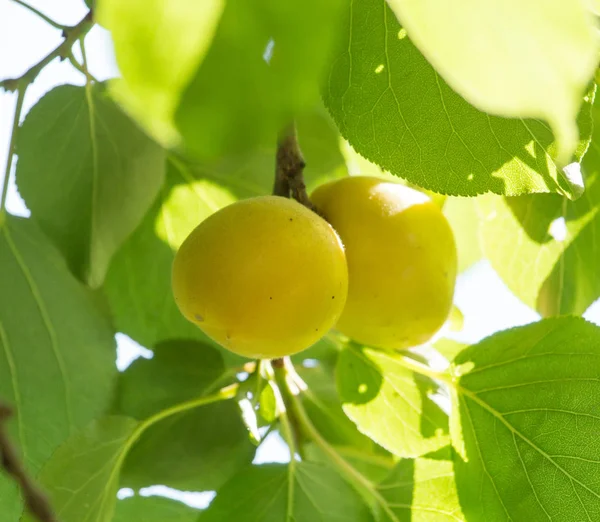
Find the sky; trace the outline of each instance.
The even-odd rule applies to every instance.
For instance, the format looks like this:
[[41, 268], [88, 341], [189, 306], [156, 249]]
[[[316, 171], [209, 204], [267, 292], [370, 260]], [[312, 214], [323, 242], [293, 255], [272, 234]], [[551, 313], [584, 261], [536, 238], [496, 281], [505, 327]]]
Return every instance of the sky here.
[[[456, 339], [469, 343], [473, 343], [499, 330], [536, 321], [539, 317], [537, 313], [518, 300], [507, 288], [487, 261], [481, 261], [459, 276], [456, 289], [455, 303], [465, 316], [465, 323], [462, 331], [454, 335]], [[17, 77], [61, 42], [60, 31], [53, 28], [22, 7], [9, 0], [0, 0], [0, 79]], [[84, 85], [84, 76], [74, 69], [68, 61], [62, 62], [55, 60], [40, 75], [28, 90], [25, 98], [23, 117], [43, 94], [55, 86], [66, 83]], [[89, 34], [86, 40], [86, 49], [90, 71], [95, 78], [102, 80], [115, 76], [117, 71], [111, 48], [109, 34], [97, 26]], [[77, 23], [87, 12], [83, 0], [29, 0], [30, 4], [61, 24], [70, 25]], [[14, 111], [15, 95], [1, 92], [0, 97], [0, 188], [2, 184]], [[118, 354], [117, 365], [120, 370], [124, 369], [138, 356], [151, 357], [152, 352], [141, 347], [123, 334], [117, 334]], [[255, 462], [288, 461], [287, 450], [277, 435], [273, 434], [260, 448]], [[212, 493], [198, 494], [183, 493], [159, 486], [144, 491], [145, 494], [157, 494], [179, 499], [197, 507], [205, 507], [212, 497]], [[11, 180], [6, 208], [10, 213], [27, 217], [29, 213]], [[584, 316], [600, 325], [600, 301], [596, 301]], [[122, 490], [120, 497], [131, 495], [132, 491]]]

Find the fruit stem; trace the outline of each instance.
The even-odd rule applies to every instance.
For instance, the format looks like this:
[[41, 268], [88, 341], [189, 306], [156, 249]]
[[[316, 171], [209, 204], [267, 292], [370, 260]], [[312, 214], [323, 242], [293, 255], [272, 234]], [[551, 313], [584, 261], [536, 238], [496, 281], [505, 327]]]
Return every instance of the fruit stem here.
[[298, 202], [312, 210], [316, 209], [310, 200], [307, 193], [303, 175], [303, 171], [306, 165], [304, 158], [299, 145], [295, 123], [290, 123], [281, 133], [279, 137], [276, 158], [276, 164], [275, 181], [273, 190], [273, 194], [284, 197], [292, 197]]

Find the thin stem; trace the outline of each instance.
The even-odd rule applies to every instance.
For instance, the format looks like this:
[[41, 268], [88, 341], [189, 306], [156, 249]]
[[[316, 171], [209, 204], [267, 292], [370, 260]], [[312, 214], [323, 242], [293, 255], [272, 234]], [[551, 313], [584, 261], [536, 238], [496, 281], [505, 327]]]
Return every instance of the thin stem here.
[[68, 55], [75, 42], [82, 36], [88, 33], [94, 24], [92, 11], [90, 10], [80, 22], [72, 27], [64, 28], [64, 38], [63, 42], [50, 52], [37, 63], [27, 70], [24, 74], [19, 77], [0, 81], [0, 87], [8, 91], [15, 91], [28, 85], [34, 81], [42, 70], [47, 65], [56, 58], [65, 59]]
[[69, 61], [75, 69], [82, 73], [86, 78], [86, 83], [89, 83], [89, 79], [95, 83], [100, 83], [82, 64], [80, 64], [77, 60], [72, 52], [70, 52], [67, 57]]
[[4, 222], [6, 211], [6, 202], [10, 177], [15, 153], [16, 139], [26, 90], [26, 86], [18, 90], [14, 116], [9, 145], [8, 154], [1, 196], [0, 197], [0, 225]]
[[59, 522], [54, 514], [51, 506], [46, 496], [29, 477], [18, 455], [18, 452], [11, 442], [5, 428], [6, 421], [13, 415], [12, 409], [4, 404], [0, 403], [0, 467], [4, 469], [18, 483], [21, 490], [26, 508], [31, 514], [41, 522]]
[[377, 489], [375, 484], [362, 474], [341, 456], [321, 435], [312, 423], [306, 412], [296, 391], [290, 388], [290, 394], [292, 407], [296, 416], [300, 422], [302, 427], [315, 444], [324, 452], [343, 475], [347, 477], [349, 481], [353, 483], [358, 490], [362, 490], [369, 494], [386, 513], [392, 522], [399, 522], [398, 518]]
[[64, 31], [67, 27], [54, 21], [46, 15], [41, 12], [37, 9], [31, 6], [22, 0], [13, 0], [13, 2], [23, 7], [36, 15], [50, 25], [55, 28]]

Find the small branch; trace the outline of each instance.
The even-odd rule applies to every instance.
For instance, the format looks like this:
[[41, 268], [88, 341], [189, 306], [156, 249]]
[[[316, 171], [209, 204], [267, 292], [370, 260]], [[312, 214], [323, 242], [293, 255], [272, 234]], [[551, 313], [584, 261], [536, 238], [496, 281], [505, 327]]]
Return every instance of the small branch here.
[[35, 80], [44, 67], [56, 58], [64, 59], [67, 58], [75, 42], [81, 37], [88, 33], [94, 24], [92, 10], [90, 10], [80, 22], [74, 26], [66, 28], [63, 32], [64, 40], [57, 47], [29, 69], [24, 74], [17, 78], [7, 79], [0, 81], [0, 87], [12, 92], [24, 88]]
[[66, 30], [68, 28], [63, 25], [56, 22], [35, 8], [31, 6], [22, 0], [12, 0], [17, 4], [23, 7], [33, 13], [40, 18], [53, 27], [62, 31]]
[[12, 476], [19, 485], [23, 495], [25, 505], [28, 511], [33, 515], [41, 522], [59, 522], [54, 514], [46, 495], [34, 484], [27, 474], [18, 456], [18, 452], [9, 439], [5, 427], [6, 422], [13, 414], [12, 409], [4, 404], [0, 403], [0, 462], [1, 466], [8, 474]]
[[292, 124], [282, 132], [279, 139], [276, 160], [276, 170], [273, 194], [285, 197], [290, 197], [290, 194], [298, 202], [312, 210], [316, 210], [307, 194], [303, 176], [303, 172], [305, 165], [305, 161], [299, 146], [295, 124]]

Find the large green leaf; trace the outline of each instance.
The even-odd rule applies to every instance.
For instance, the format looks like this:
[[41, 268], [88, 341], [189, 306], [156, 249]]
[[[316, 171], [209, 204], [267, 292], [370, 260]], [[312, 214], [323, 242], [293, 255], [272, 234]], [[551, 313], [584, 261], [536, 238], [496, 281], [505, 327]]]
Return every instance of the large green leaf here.
[[[380, 0], [365, 0], [359, 3], [353, 2], [341, 21], [345, 32], [337, 49], [324, 94], [325, 102], [344, 136], [359, 153], [392, 173], [427, 189], [453, 195], [474, 195], [486, 192], [511, 195], [535, 192], [564, 192], [571, 195], [575, 188], [565, 183], [552, 160], [556, 147], [552, 133], [544, 123], [534, 120], [505, 119], [483, 113], [471, 106], [445, 83], [411, 42], [386, 4]], [[580, 124], [580, 141], [575, 155], [578, 159], [585, 150], [591, 131], [589, 123], [589, 103], [583, 106]], [[449, 30], [457, 31], [453, 24]]]
[[600, 279], [597, 268], [600, 262], [600, 243], [597, 239], [600, 229], [600, 102], [597, 97], [593, 106], [595, 123], [593, 139], [582, 163], [586, 187], [586, 193], [574, 203], [556, 195], [532, 195], [507, 198], [489, 197], [481, 199], [478, 204], [481, 216], [482, 243], [486, 256], [511, 290], [527, 304], [547, 316], [572, 313], [581, 315], [600, 295]]
[[443, 451], [438, 454], [428, 455], [414, 460], [404, 459], [396, 467], [378, 487], [379, 492], [386, 501], [389, 507], [389, 511], [384, 511], [385, 515], [382, 521], [389, 522], [461, 522], [465, 520], [460, 507], [455, 483], [453, 465], [448, 451]]
[[598, 60], [598, 38], [596, 23], [580, 1], [565, 2], [560, 0], [498, 0], [483, 2], [471, 0], [461, 2], [460, 8], [443, 0], [387, 0], [415, 44], [452, 88], [479, 109], [495, 114], [511, 117], [541, 118], [549, 122], [558, 140], [558, 151], [563, 163], [567, 163], [575, 149], [577, 140], [577, 127], [575, 121], [583, 92], [593, 76]]
[[[10, 434], [19, 447], [28, 471], [34, 475], [64, 439], [102, 412], [108, 405], [116, 372], [113, 331], [105, 317], [98, 309], [92, 295], [70, 273], [63, 259], [32, 221], [8, 216], [0, 227], [0, 357], [0, 399], [13, 404], [16, 410], [16, 419], [11, 425]], [[0, 512], [10, 522], [19, 514], [18, 498], [12, 483], [0, 476]]]
[[600, 429], [600, 380], [597, 375], [600, 364], [600, 329], [580, 318], [565, 317], [558, 319], [550, 319], [497, 334], [459, 353], [453, 364], [455, 404], [452, 419], [453, 444], [466, 453], [466, 462], [458, 456], [455, 460], [455, 470], [460, 503], [468, 520], [502, 521], [509, 520], [552, 520], [556, 521], [597, 520], [600, 516], [600, 469], [598, 433]]
[[[274, 146], [248, 155], [232, 155], [213, 163], [189, 165], [173, 157], [170, 161], [166, 181], [160, 196], [140, 226], [117, 254], [111, 266], [105, 286], [117, 329], [125, 333], [144, 346], [151, 347], [161, 340], [177, 338], [193, 338], [206, 341], [200, 330], [184, 319], [173, 300], [171, 288], [171, 267], [175, 251], [188, 234], [205, 218], [218, 209], [239, 199], [271, 193], [273, 183], [275, 159], [275, 150]], [[324, 111], [320, 110], [308, 114], [297, 122], [299, 138], [307, 163], [305, 174], [309, 190], [326, 180], [347, 175], [344, 159], [339, 149], [337, 132]], [[238, 364], [244, 360], [228, 352], [223, 352], [228, 364]]]
[[204, 0], [200, 2], [191, 2], [187, 0], [171, 0], [167, 2], [160, 0], [137, 0], [124, 2], [120, 0], [100, 0], [98, 4], [98, 19], [111, 32], [118, 66], [122, 77], [112, 85], [114, 95], [153, 135], [166, 142], [172, 142], [177, 139], [177, 132], [174, 126], [173, 117], [182, 92], [197, 69], [209, 47], [225, 4], [225, 0]]
[[[112, 522], [115, 508], [119, 476], [119, 468], [134, 432], [137, 424], [135, 420], [125, 417], [106, 417], [96, 421], [71, 437], [56, 451], [44, 467], [40, 475], [41, 483], [49, 494], [51, 503], [59, 520], [63, 522]], [[33, 522], [35, 519], [29, 515], [25, 515], [21, 522]]]
[[[210, 50], [182, 96], [176, 115], [176, 122], [186, 147], [203, 159], [252, 149], [255, 145], [273, 142], [280, 129], [298, 115], [311, 108], [319, 98], [319, 86], [336, 32], [340, 9], [346, 0], [275, 2], [269, 0], [228, 0]], [[272, 51], [272, 59], [262, 58]]]
[[151, 497], [133, 496], [117, 502], [115, 516], [113, 522], [196, 522], [200, 511], [184, 504], [180, 502], [161, 497]]
[[337, 367], [337, 384], [344, 411], [356, 424], [359, 430], [389, 451], [397, 456], [407, 458], [416, 457], [443, 447], [448, 443], [448, 417], [430, 397], [434, 392], [436, 387], [432, 381], [422, 376], [415, 374], [402, 363], [402, 356], [350, 344], [340, 355]]
[[208, 509], [201, 514], [198, 522], [222, 522], [228, 520], [239, 522], [311, 522], [316, 521], [339, 522], [372, 522], [371, 513], [358, 494], [337, 474], [325, 466], [307, 462], [296, 462], [293, 466], [273, 465], [255, 466], [247, 468], [234, 477], [218, 492], [217, 496]]
[[[171, 416], [149, 427], [141, 436], [129, 453], [123, 469], [121, 484], [135, 488], [161, 484], [179, 489], [200, 491], [216, 489], [241, 467], [252, 461], [255, 448], [250, 442], [236, 404], [229, 401], [209, 405]], [[156, 349], [154, 358], [148, 360], [138, 359], [122, 374], [119, 390], [119, 413], [142, 420], [179, 403], [199, 397], [208, 392], [214, 385], [225, 369], [220, 353], [213, 347], [194, 341], [172, 341], [161, 343]]]
[[103, 281], [112, 256], [138, 225], [158, 193], [164, 178], [164, 151], [144, 134], [107, 96], [101, 84], [88, 88], [63, 85], [47, 93], [29, 112], [20, 130], [17, 149], [19, 157], [16, 173], [17, 185], [33, 216], [65, 256], [72, 271], [91, 286], [99, 286]]

